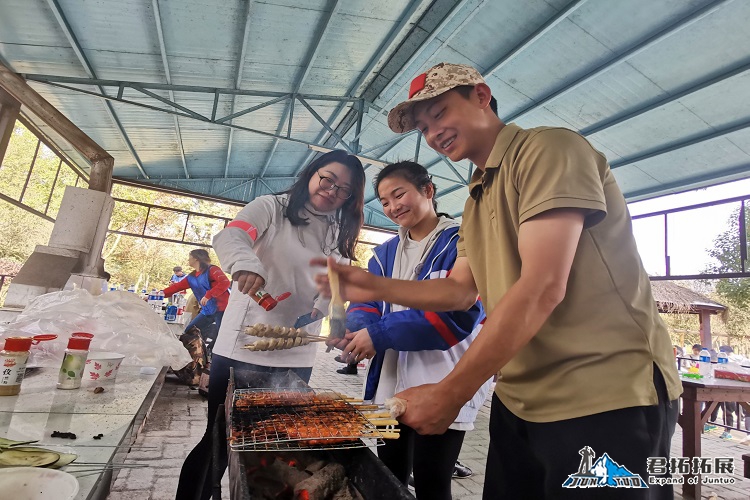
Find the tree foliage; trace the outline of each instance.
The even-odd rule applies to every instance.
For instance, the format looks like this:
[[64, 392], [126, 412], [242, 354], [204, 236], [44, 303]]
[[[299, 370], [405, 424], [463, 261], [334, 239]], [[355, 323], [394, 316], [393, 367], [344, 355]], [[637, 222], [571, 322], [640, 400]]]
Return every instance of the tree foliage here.
[[[708, 266], [706, 272], [713, 273], [738, 273], [742, 271], [739, 225], [740, 217], [740, 209], [736, 208], [732, 213], [727, 223], [727, 229], [714, 240], [714, 246], [708, 253], [716, 262]], [[715, 285], [716, 292], [721, 296], [729, 300], [733, 305], [744, 309], [750, 307], [750, 280], [743, 278], [724, 278], [717, 281]], [[745, 213], [745, 225], [750, 228], [750, 213]]]

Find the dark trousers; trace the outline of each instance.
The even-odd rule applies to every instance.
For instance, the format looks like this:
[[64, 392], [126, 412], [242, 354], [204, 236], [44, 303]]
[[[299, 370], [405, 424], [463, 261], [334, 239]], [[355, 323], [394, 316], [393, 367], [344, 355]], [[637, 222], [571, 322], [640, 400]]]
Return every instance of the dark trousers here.
[[[724, 421], [727, 426], [732, 427], [734, 426], [734, 415], [737, 411], [738, 406], [736, 402], [722, 402], [717, 404], [710, 417], [710, 422], [716, 422], [718, 415], [719, 408], [721, 408], [724, 416]], [[738, 416], [738, 425], [739, 423], [739, 414]]]
[[420, 435], [410, 427], [400, 424], [400, 439], [392, 440], [385, 440], [385, 445], [378, 447], [378, 455], [380, 459], [403, 484], [407, 484], [409, 477], [413, 471], [415, 486], [416, 497], [421, 500], [451, 500], [451, 483], [453, 470], [461, 448], [465, 432], [450, 429], [441, 435]]
[[[214, 354], [212, 360], [209, 387], [207, 429], [201, 440], [186, 458], [181, 470], [176, 496], [176, 500], [209, 500], [211, 496], [212, 478], [209, 472], [212, 467], [212, 431], [219, 405], [223, 404], [225, 399], [229, 380], [230, 368], [251, 370], [263, 372], [284, 372], [291, 370], [307, 383], [311, 377], [312, 367], [296, 368], [267, 367], [234, 360]], [[226, 446], [221, 446], [218, 466], [222, 476], [228, 464], [228, 458]]]
[[547, 423], [533, 423], [518, 418], [505, 407], [494, 393], [490, 421], [490, 437], [483, 500], [496, 500], [505, 498], [537, 500], [548, 499], [673, 499], [673, 486], [652, 486], [641, 489], [607, 487], [579, 488], [563, 488], [562, 484], [567, 480], [569, 475], [578, 473], [582, 458], [581, 450], [588, 446], [595, 454], [592, 464], [605, 453], [615, 462], [638, 475], [648, 484], [647, 457], [669, 457], [671, 440], [677, 420], [677, 401], [668, 401], [664, 378], [655, 366], [654, 382], [659, 398], [659, 405], [621, 409], [583, 417]]
[[186, 326], [184, 331], [186, 332], [194, 326], [200, 330], [202, 337], [205, 343], [207, 339], [206, 335], [209, 330], [209, 328], [215, 321], [216, 325], [216, 331], [218, 334], [223, 316], [224, 311], [218, 311], [211, 315], [205, 315], [201, 312]]

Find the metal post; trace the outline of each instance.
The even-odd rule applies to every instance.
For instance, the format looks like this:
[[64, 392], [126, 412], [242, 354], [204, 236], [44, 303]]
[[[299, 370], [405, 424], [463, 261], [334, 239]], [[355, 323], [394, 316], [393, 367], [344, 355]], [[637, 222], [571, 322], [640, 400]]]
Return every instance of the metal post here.
[[670, 259], [668, 249], [668, 218], [667, 214], [664, 214], [664, 246], [665, 268], [665, 276], [670, 276], [671, 272], [670, 267]]
[[415, 152], [414, 161], [418, 163], [420, 148], [421, 143], [422, 135], [421, 133], [418, 133], [416, 144]]
[[57, 179], [58, 179], [62, 164], [62, 159], [60, 159], [56, 173], [49, 193], [47, 202], [46, 204], [44, 213], [47, 214], [51, 200], [52, 194], [53, 194]]
[[359, 100], [357, 107], [357, 112], [358, 114], [356, 123], [355, 134], [355, 138], [352, 143], [352, 147], [357, 154], [361, 151], [359, 136], [361, 130], [364, 113], [364, 100]]
[[32, 173], [36, 158], [37, 157], [40, 145], [41, 142], [37, 139], [37, 143], [35, 151], [29, 169], [23, 188], [18, 201], [22, 202], [23, 198], [29, 182]]
[[739, 235], [741, 272], [745, 273], [745, 266], [747, 259], [747, 249], [746, 216], [745, 204], [745, 200], [741, 201], [741, 205], [739, 217]]

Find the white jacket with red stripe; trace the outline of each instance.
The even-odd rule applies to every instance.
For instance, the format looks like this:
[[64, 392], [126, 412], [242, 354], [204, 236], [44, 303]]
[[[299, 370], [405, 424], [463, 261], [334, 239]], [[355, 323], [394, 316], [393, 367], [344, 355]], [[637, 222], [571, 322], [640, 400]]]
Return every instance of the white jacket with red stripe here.
[[[245, 345], [260, 339], [242, 333], [243, 327], [260, 323], [283, 326], [293, 326], [297, 317], [311, 312], [313, 307], [326, 314], [329, 301], [318, 298], [314, 278], [315, 270], [308, 265], [311, 258], [331, 255], [339, 261], [343, 259], [337, 249], [338, 228], [333, 213], [320, 213], [307, 206], [303, 216], [309, 220], [309, 225], [295, 226], [284, 216], [289, 195], [269, 195], [256, 198], [242, 209], [231, 223], [214, 237], [213, 246], [219, 258], [222, 269], [231, 275], [239, 271], [255, 272], [266, 280], [265, 290], [274, 297], [289, 291], [292, 295], [267, 312], [247, 295], [237, 292], [236, 282], [232, 282], [232, 291], [213, 353], [232, 359], [264, 366], [281, 367], [312, 367], [314, 362], [317, 346], [313, 344], [280, 351], [257, 352], [241, 349]], [[321, 323], [316, 322], [306, 328], [310, 333], [317, 334]]]

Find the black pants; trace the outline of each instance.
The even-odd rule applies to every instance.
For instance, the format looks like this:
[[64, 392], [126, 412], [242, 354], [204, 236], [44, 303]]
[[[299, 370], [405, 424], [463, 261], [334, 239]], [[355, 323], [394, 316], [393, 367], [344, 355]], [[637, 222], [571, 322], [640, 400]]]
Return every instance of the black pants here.
[[409, 477], [413, 471], [416, 495], [419, 500], [451, 500], [451, 483], [453, 470], [461, 448], [465, 432], [450, 429], [441, 435], [420, 435], [410, 427], [400, 424], [400, 437], [396, 440], [385, 440], [386, 445], [378, 447], [378, 455], [380, 459], [403, 484], [407, 484]]
[[[736, 402], [723, 402], [717, 404], [710, 417], [710, 422], [716, 422], [718, 415], [719, 408], [721, 408], [723, 413], [724, 417], [725, 424], [730, 427], [734, 427], [734, 415], [737, 411], [738, 406]], [[739, 426], [739, 414], [738, 416], [738, 428]]]
[[[238, 368], [264, 372], [285, 372], [289, 370], [294, 372], [307, 383], [311, 376], [312, 368], [287, 368], [269, 367], [245, 363], [214, 354], [212, 361], [211, 372], [209, 380], [208, 414], [207, 429], [201, 440], [190, 453], [183, 464], [180, 475], [176, 496], [176, 500], [209, 500], [211, 496], [212, 480], [210, 472], [212, 468], [212, 432], [218, 408], [225, 400], [231, 368]], [[228, 458], [225, 445], [220, 450], [219, 462], [218, 466], [220, 471], [225, 471], [228, 463]]]
[[671, 440], [677, 420], [677, 401], [668, 401], [664, 378], [655, 366], [654, 382], [659, 398], [659, 404], [655, 406], [626, 408], [573, 419], [546, 423], [533, 423], [518, 418], [505, 407], [494, 393], [490, 421], [490, 437], [483, 500], [495, 500], [507, 498], [536, 500], [549, 499], [673, 499], [673, 486], [658, 487], [654, 485], [641, 489], [607, 487], [579, 488], [562, 488], [569, 475], [578, 473], [582, 458], [579, 451], [588, 446], [595, 454], [592, 464], [605, 453], [614, 461], [648, 482], [647, 457], [669, 457]]

